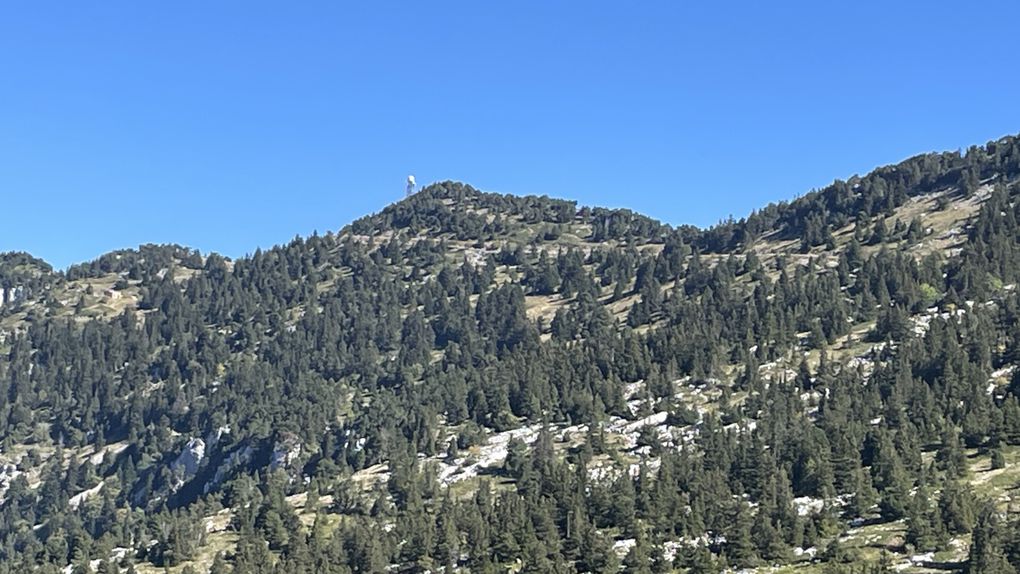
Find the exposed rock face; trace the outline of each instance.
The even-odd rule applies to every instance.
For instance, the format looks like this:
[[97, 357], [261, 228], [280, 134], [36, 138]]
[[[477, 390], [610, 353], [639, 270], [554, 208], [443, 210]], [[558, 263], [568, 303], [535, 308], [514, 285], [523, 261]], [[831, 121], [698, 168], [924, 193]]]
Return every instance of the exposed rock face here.
[[214, 431], [210, 432], [206, 439], [208, 449], [214, 449], [223, 437], [229, 435], [231, 431], [230, 426], [221, 426]]
[[68, 504], [71, 509], [76, 509], [85, 501], [99, 493], [104, 487], [105, 483], [101, 482], [93, 488], [84, 491], [73, 496], [68, 500]]
[[0, 501], [2, 501], [4, 495], [10, 486], [11, 482], [18, 477], [21, 473], [15, 464], [7, 462], [0, 462]]
[[185, 480], [195, 475], [205, 458], [206, 450], [206, 442], [200, 438], [192, 438], [188, 442], [183, 450], [172, 464], [171, 469], [176, 472], [181, 472]]
[[203, 493], [209, 493], [220, 484], [239, 466], [248, 464], [253, 457], [254, 451], [250, 445], [247, 445], [242, 448], [234, 451], [228, 455], [216, 469], [214, 477], [203, 486]]
[[8, 304], [12, 305], [17, 303], [25, 297], [24, 286], [14, 286], [7, 288], [0, 288], [0, 307]]
[[289, 467], [301, 454], [302, 448], [299, 437], [288, 434], [280, 437], [275, 444], [270, 461], [270, 466], [271, 470]]

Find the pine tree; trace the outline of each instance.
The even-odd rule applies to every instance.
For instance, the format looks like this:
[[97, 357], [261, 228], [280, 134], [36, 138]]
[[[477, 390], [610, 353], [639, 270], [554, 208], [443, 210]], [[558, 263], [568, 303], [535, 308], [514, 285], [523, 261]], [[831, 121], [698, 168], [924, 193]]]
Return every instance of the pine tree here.
[[625, 572], [629, 574], [652, 574], [651, 563], [652, 565], [652, 550], [648, 541], [647, 536], [643, 528], [637, 528], [635, 534], [635, 543], [628, 552], [623, 563]]
[[906, 537], [907, 543], [912, 545], [919, 553], [937, 549], [939, 541], [937, 535], [937, 530], [940, 526], [935, 521], [931, 503], [927, 494], [927, 489], [922, 486], [916, 492], [908, 505], [906, 521], [907, 525], [907, 532]]
[[729, 527], [726, 533], [726, 542], [724, 546], [724, 553], [729, 564], [742, 568], [754, 567], [758, 561], [752, 536], [752, 526], [753, 522], [750, 511], [742, 501], [736, 501], [729, 514]]
[[222, 553], [217, 553], [210, 567], [209, 574], [229, 574], [230, 569]]
[[968, 574], [1016, 574], [1016, 571], [1007, 559], [1003, 547], [1003, 534], [998, 513], [991, 504], [987, 504], [980, 512], [974, 529], [967, 567]]
[[955, 480], [949, 479], [945, 484], [940, 495], [938, 505], [947, 532], [954, 534], [963, 534], [971, 531], [975, 522], [974, 511], [974, 503], [972, 495], [958, 484]]

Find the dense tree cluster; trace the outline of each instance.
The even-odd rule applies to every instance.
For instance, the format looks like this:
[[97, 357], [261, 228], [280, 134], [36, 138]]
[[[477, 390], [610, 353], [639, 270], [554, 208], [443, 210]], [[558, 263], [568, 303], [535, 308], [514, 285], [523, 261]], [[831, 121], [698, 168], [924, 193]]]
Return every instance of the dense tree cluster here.
[[[1010, 572], [1020, 566], [1020, 528], [968, 492], [965, 448], [997, 453], [1020, 442], [1020, 379], [989, 393], [988, 379], [1020, 358], [1020, 186], [1020, 143], [1009, 138], [960, 154], [924, 155], [705, 231], [670, 227], [626, 211], [583, 208], [555, 199], [484, 194], [460, 183], [437, 184], [336, 234], [316, 235], [234, 261], [169, 245], [118, 252], [58, 274], [24, 255], [0, 259], [0, 284], [30, 286], [40, 307], [59, 284], [114, 274], [140, 292], [137, 305], [106, 321], [39, 313], [0, 343], [0, 424], [3, 453], [24, 452], [0, 504], [0, 572], [87, 570], [92, 559], [108, 572], [141, 560], [172, 567], [205, 552], [207, 517], [230, 508], [238, 546], [208, 563], [215, 573], [380, 572], [393, 563], [410, 570], [500, 572], [517, 563], [523, 572], [707, 572], [788, 561], [796, 548], [818, 547], [836, 571], [857, 558], [837, 542], [850, 520], [906, 521], [908, 545], [919, 552], [943, 548], [953, 536], [972, 533], [970, 572]], [[923, 192], [972, 195], [983, 182], [994, 187], [971, 223], [959, 254], [915, 254], [926, 233], [918, 221], [889, 223], [896, 208]], [[431, 456], [455, 457], [487, 435], [526, 425], [541, 427], [534, 445], [512, 440], [505, 465], [473, 493], [441, 487]], [[640, 436], [639, 464], [598, 471], [605, 459], [621, 456], [602, 431], [610, 417], [636, 418], [625, 390], [642, 382], [643, 412], [665, 411], [684, 440], [665, 441], [653, 431]], [[828, 348], [862, 324], [875, 347], [868, 361], [853, 364], [832, 359]], [[767, 234], [799, 238], [800, 257], [762, 257], [751, 244]], [[679, 379], [719, 394], [715, 409], [698, 413], [676, 393]], [[366, 494], [351, 475], [384, 462], [390, 472], [384, 489]], [[587, 439], [569, 449], [555, 443], [555, 429], [585, 424]], [[764, 376], [758, 366], [780, 360], [799, 366], [796, 377]], [[203, 459], [192, 471], [178, 459], [191, 440], [202, 439]], [[530, 318], [530, 299], [559, 302], [549, 321]], [[316, 520], [304, 526], [289, 496], [298, 493]], [[816, 512], [798, 512], [795, 498], [824, 501]], [[839, 247], [833, 233], [852, 222], [855, 229]], [[634, 541], [621, 559], [612, 547], [617, 538]], [[281, 445], [294, 445], [297, 454], [280, 463]], [[480, 257], [453, 256], [455, 246], [472, 248]]]
[[23, 302], [31, 299], [38, 293], [42, 292], [57, 280], [50, 265], [43, 261], [28, 254], [20, 252], [0, 253], [0, 316], [4, 316], [19, 308]]

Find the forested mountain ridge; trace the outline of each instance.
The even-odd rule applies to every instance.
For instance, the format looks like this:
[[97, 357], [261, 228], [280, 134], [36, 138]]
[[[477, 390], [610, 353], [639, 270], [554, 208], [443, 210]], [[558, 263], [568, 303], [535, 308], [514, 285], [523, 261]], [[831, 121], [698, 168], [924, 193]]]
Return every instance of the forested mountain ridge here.
[[1020, 565], [1020, 530], [1013, 521], [1011, 491], [1020, 480], [1020, 396], [1017, 276], [1020, 272], [1020, 140], [1010, 137], [959, 153], [925, 154], [706, 230], [671, 227], [630, 211], [588, 208], [557, 199], [489, 194], [455, 182], [439, 183], [335, 233], [313, 236], [233, 261], [175, 246], [142, 246], [59, 272], [26, 254], [0, 254], [0, 571], [345, 572], [414, 571], [653, 572], [785, 567], [808, 572], [895, 568], [1008, 572]]

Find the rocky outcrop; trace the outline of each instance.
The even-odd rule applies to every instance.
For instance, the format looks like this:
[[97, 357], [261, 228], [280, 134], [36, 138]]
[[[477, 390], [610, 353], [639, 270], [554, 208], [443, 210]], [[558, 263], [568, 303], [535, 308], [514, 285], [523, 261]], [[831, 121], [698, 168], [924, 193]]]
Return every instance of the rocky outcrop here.
[[20, 475], [22, 474], [14, 463], [0, 461], [0, 502], [3, 502], [3, 496], [9, 488], [11, 483]]
[[7, 305], [13, 305], [21, 301], [25, 298], [25, 291], [23, 286], [14, 286], [7, 288], [0, 288], [0, 307]]
[[271, 470], [290, 467], [298, 458], [302, 451], [302, 446], [300, 440], [296, 435], [290, 434], [280, 435], [275, 444], [270, 459], [270, 466]]
[[207, 494], [222, 483], [232, 472], [240, 466], [249, 464], [253, 458], [254, 450], [249, 444], [232, 452], [216, 467], [216, 471], [212, 479], [207, 482], [203, 488], [203, 494]]
[[179, 473], [183, 482], [196, 475], [206, 455], [206, 444], [204, 440], [200, 438], [193, 438], [188, 441], [183, 450], [171, 465], [171, 469], [175, 474]]

